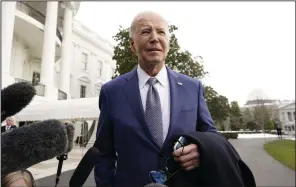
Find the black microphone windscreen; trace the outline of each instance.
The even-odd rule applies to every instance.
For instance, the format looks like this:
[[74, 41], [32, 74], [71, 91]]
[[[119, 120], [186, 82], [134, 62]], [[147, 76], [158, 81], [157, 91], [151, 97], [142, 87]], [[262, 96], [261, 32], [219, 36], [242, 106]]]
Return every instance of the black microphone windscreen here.
[[13, 130], [5, 132], [1, 134], [1, 172], [2, 176], [14, 171], [21, 169], [25, 169], [43, 161], [50, 159], [62, 154], [67, 150], [68, 144], [67, 134], [66, 129], [64, 124], [57, 120], [48, 120], [39, 122], [17, 128]]
[[68, 153], [72, 150], [73, 146], [74, 137], [75, 129], [74, 125], [70, 123], [66, 122], [68, 123], [65, 123], [66, 129], [68, 140], [68, 147], [66, 151], [66, 153]]
[[34, 96], [35, 96], [36, 92], [35, 88], [29, 83], [27, 82], [19, 82], [8, 86], [5, 88], [1, 90], [1, 122], [3, 122], [7, 117], [12, 116], [19, 112], [30, 103]]
[[79, 163], [72, 176], [69, 183], [69, 187], [82, 187], [85, 182], [87, 179], [93, 168], [97, 162], [99, 151], [97, 148], [93, 147], [92, 146], [86, 153], [82, 159]]
[[145, 187], [168, 187], [166, 185], [155, 183], [151, 183], [144, 186]]

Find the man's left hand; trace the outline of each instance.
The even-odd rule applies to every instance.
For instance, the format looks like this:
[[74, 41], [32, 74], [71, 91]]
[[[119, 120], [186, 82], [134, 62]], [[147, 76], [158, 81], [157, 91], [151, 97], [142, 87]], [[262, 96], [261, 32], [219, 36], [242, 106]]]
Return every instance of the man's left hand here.
[[175, 161], [179, 162], [182, 167], [183, 168], [188, 171], [194, 169], [199, 166], [199, 162], [200, 162], [198, 149], [196, 144], [190, 144], [184, 147], [184, 148], [182, 147], [178, 149], [173, 152], [173, 156]]

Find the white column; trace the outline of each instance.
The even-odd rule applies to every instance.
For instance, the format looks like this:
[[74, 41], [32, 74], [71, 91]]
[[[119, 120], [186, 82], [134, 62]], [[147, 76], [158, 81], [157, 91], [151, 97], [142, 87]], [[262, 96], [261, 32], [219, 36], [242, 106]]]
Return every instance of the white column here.
[[2, 10], [1, 8], [2, 16], [2, 39], [1, 37], [2, 43], [2, 88], [14, 82], [13, 78], [10, 75], [10, 67], [11, 57], [12, 45], [14, 26], [16, 3], [16, 2], [2, 2]]
[[41, 83], [45, 85], [45, 97], [47, 97], [55, 95], [52, 91], [54, 90], [54, 67], [55, 61], [56, 35], [57, 21], [58, 5], [58, 1], [49, 1], [47, 2], [46, 15], [46, 20], [44, 30], [43, 50], [42, 53], [41, 75]]
[[71, 65], [70, 67], [73, 52], [72, 39], [72, 19], [73, 15], [72, 10], [67, 7], [65, 7], [64, 12], [63, 32], [62, 51], [61, 61], [60, 70], [60, 74], [59, 87], [63, 92], [67, 93], [67, 99], [71, 98], [70, 97], [70, 73]]

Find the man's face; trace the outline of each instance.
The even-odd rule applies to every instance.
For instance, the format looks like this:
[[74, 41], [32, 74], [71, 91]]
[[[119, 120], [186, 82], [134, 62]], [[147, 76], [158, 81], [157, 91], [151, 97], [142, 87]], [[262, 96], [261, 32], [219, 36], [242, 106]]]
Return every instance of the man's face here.
[[169, 41], [169, 35], [168, 26], [166, 22], [158, 15], [152, 14], [145, 14], [139, 16], [136, 20], [132, 38], [130, 43], [131, 45], [131, 50], [136, 53], [139, 59], [143, 63], [154, 64], [158, 64], [164, 62], [168, 51]]
[[6, 122], [7, 125], [9, 126], [13, 125], [13, 121], [11, 119], [7, 119]]

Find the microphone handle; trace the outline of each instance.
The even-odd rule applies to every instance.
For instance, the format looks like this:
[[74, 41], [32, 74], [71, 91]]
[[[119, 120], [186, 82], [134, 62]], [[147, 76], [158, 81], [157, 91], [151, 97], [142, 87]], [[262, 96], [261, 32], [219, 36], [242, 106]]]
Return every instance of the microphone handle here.
[[59, 161], [57, 171], [56, 178], [56, 182], [55, 187], [57, 187], [57, 185], [59, 181], [59, 177], [61, 174], [63, 162], [65, 160], [67, 160], [68, 156], [67, 154], [63, 154], [57, 157], [57, 158]]

